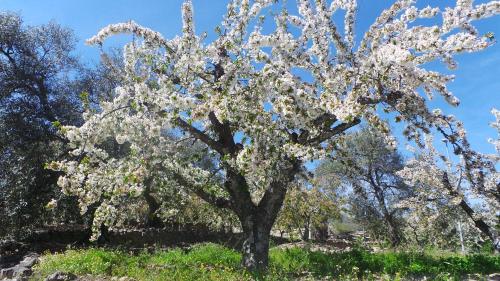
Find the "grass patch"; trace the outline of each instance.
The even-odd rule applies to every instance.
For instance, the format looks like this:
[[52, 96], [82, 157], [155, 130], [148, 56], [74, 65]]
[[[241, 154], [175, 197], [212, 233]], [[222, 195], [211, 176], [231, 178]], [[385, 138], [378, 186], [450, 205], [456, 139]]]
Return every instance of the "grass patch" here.
[[273, 263], [273, 269], [279, 272], [279, 275], [293, 276], [296, 272], [308, 272], [314, 277], [320, 278], [326, 276], [342, 276], [346, 279], [353, 279], [362, 278], [368, 280], [372, 277], [376, 276], [380, 277], [385, 275], [392, 280], [396, 277], [415, 276], [431, 276], [439, 280], [457, 280], [467, 274], [487, 274], [500, 272], [500, 256], [486, 255], [482, 254], [463, 256], [459, 255], [435, 256], [422, 253], [400, 252], [370, 253], [361, 249], [355, 249], [349, 252], [342, 253], [328, 254], [317, 252], [310, 252], [296, 248], [285, 251], [275, 250], [271, 252], [271, 259]]
[[408, 276], [429, 276], [437, 280], [458, 280], [466, 274], [488, 274], [500, 272], [500, 256], [480, 254], [464, 256], [458, 255], [432, 255], [420, 253], [391, 252], [381, 253], [370, 253], [361, 249], [355, 249], [349, 252], [329, 254], [313, 252], [298, 248], [286, 250], [272, 249], [270, 255], [271, 262], [268, 275], [259, 277], [253, 276], [239, 267], [241, 255], [235, 251], [216, 244], [200, 244], [187, 251], [178, 249], [133, 255], [123, 251], [93, 248], [84, 250], [69, 250], [63, 253], [44, 255], [40, 263], [35, 268], [34, 280], [39, 280], [56, 271], [70, 272], [77, 275], [112, 276], [120, 277], [125, 276], [140, 280], [251, 280], [255, 278], [267, 280], [290, 280], [300, 277], [312, 280], [328, 277], [338, 280], [360, 279], [369, 280], [394, 280]]
[[240, 255], [236, 252], [215, 244], [201, 244], [195, 246], [188, 252], [178, 249], [153, 253], [141, 253], [136, 256], [123, 251], [93, 248], [84, 250], [69, 250], [60, 254], [50, 254], [44, 255], [40, 263], [35, 267], [34, 280], [43, 280], [43, 278], [56, 271], [70, 272], [79, 275], [112, 276], [121, 277], [125, 276], [140, 280], [239, 280], [247, 274], [239, 269], [239, 263]]

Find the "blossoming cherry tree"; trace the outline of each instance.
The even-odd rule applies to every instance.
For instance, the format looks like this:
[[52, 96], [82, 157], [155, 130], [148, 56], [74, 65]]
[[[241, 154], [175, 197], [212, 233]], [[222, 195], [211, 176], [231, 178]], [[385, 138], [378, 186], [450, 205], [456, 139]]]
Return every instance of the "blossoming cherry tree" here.
[[[377, 128], [391, 146], [396, 146], [387, 122], [380, 116], [381, 111], [392, 112], [393, 118], [406, 123], [405, 135], [410, 139], [419, 141], [421, 132], [443, 127], [446, 116], [427, 109], [426, 100], [437, 93], [452, 105], [458, 105], [458, 101], [445, 86], [454, 77], [425, 69], [424, 64], [439, 60], [454, 68], [453, 54], [483, 50], [491, 44], [491, 39], [481, 34], [471, 25], [471, 21], [492, 16], [500, 12], [500, 0], [474, 5], [471, 0], [458, 0], [455, 7], [443, 9], [435, 7], [417, 8], [412, 0], [398, 0], [380, 14], [360, 40], [355, 40], [354, 31], [357, 4], [355, 0], [297, 0], [298, 14], [293, 16], [273, 0], [230, 0], [216, 39], [210, 42], [195, 32], [192, 3], [188, 0], [182, 6], [183, 31], [180, 36], [167, 40], [158, 33], [131, 22], [110, 25], [88, 40], [88, 44], [101, 44], [108, 36], [119, 33], [133, 33], [137, 39], [123, 47], [127, 82], [115, 89], [114, 100], [101, 103], [99, 111], [85, 113], [85, 123], [80, 127], [67, 126], [62, 128], [72, 147], [74, 157], [53, 164], [52, 168], [64, 171], [58, 183], [66, 193], [78, 195], [83, 212], [92, 204], [98, 204], [95, 214], [93, 230], [96, 235], [102, 223], [111, 228], [123, 222], [120, 210], [128, 198], [139, 195], [144, 187], [144, 181], [154, 176], [154, 181], [183, 193], [194, 193], [213, 205], [233, 211], [240, 221], [244, 237], [242, 265], [251, 270], [258, 270], [267, 268], [270, 231], [281, 207], [288, 187], [306, 170], [303, 164], [332, 152], [345, 131], [364, 121]], [[178, 151], [193, 141], [203, 145], [218, 168], [215, 172], [204, 169], [196, 156], [187, 157]], [[111, 157], [101, 145], [111, 138], [130, 147], [130, 154], [120, 158]], [[422, 18], [442, 18], [437, 25], [418, 26], [415, 21]], [[340, 30], [332, 17], [341, 10], [344, 15], [344, 30]], [[275, 20], [274, 31], [264, 34], [263, 24], [271, 19]], [[173, 133], [176, 138], [166, 136]]]

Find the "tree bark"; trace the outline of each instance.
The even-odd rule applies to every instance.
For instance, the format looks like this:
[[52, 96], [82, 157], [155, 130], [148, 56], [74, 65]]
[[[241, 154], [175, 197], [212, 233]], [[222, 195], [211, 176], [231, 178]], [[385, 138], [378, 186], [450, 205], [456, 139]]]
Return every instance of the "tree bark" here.
[[[238, 208], [233, 208], [241, 223], [245, 239], [243, 246], [243, 250], [242, 265], [248, 270], [254, 272], [259, 272], [266, 271], [268, 266], [269, 242], [271, 229], [275, 222], [279, 212], [283, 204], [289, 183], [293, 180], [300, 167], [298, 162], [294, 162], [291, 169], [287, 171], [287, 176], [279, 180], [272, 182], [257, 205], [253, 203], [247, 188], [246, 181], [240, 174], [230, 176], [233, 177], [232, 184], [228, 185], [228, 189]], [[240, 190], [244, 187], [245, 192], [241, 194], [235, 190]], [[238, 182], [243, 185], [236, 186], [232, 185]]]
[[269, 261], [269, 243], [271, 235], [271, 229], [275, 222], [279, 212], [283, 204], [287, 190], [285, 186], [282, 182], [273, 182], [267, 190], [257, 206], [250, 200], [237, 205], [244, 207], [235, 210], [239, 219], [243, 230], [244, 240], [242, 252], [242, 266], [252, 272], [266, 272]]
[[147, 203], [148, 207], [148, 211], [146, 225], [150, 227], [154, 227], [154, 228], [163, 226], [163, 222], [162, 221], [158, 216], [156, 212], [157, 212], [160, 207], [160, 206], [156, 200], [149, 192], [144, 192], [144, 197]]
[[243, 243], [242, 266], [248, 270], [254, 272], [261, 272], [267, 270], [268, 264], [270, 233], [270, 228], [266, 226], [267, 223], [258, 216], [250, 216], [242, 221], [243, 232], [245, 239]]

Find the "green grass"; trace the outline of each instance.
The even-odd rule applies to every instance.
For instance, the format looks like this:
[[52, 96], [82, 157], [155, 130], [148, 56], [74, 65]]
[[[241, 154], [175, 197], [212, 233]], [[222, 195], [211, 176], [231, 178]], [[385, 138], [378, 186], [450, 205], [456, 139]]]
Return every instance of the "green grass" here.
[[[408, 276], [429, 276], [437, 280], [456, 280], [465, 275], [474, 273], [485, 274], [500, 272], [500, 256], [486, 255], [481, 254], [464, 256], [450, 254], [437, 256], [419, 253], [390, 252], [384, 253], [371, 253], [358, 249], [344, 253], [326, 254], [295, 248], [288, 250], [272, 249], [270, 254], [271, 262], [268, 275], [257, 279], [274, 280], [290, 280], [299, 277], [311, 280], [329, 277], [338, 280], [357, 280], [361, 278], [365, 280], [394, 280]], [[70, 272], [77, 275], [112, 276], [126, 276], [139, 280], [251, 280], [255, 277], [240, 268], [240, 253], [216, 244], [200, 244], [185, 252], [179, 249], [134, 255], [122, 251], [101, 249], [71, 250], [58, 254], [45, 254], [40, 264], [35, 267], [34, 279], [39, 280], [56, 271]]]

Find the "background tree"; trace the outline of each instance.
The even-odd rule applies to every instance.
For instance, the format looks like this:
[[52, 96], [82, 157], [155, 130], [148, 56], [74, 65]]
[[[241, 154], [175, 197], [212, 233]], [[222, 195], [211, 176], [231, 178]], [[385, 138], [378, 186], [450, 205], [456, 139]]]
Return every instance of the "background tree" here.
[[[453, 137], [445, 139], [451, 142], [454, 152], [459, 158], [455, 161], [449, 156], [439, 152], [434, 146], [432, 136], [426, 135], [425, 150], [419, 150], [412, 148], [416, 155], [406, 163], [405, 168], [398, 173], [407, 182], [415, 187], [415, 196], [401, 202], [400, 206], [414, 210], [414, 214], [425, 213], [428, 208], [432, 209], [437, 212], [442, 209], [443, 202], [449, 202], [448, 206], [454, 206], [456, 210], [468, 217], [469, 223], [474, 225], [492, 244], [497, 252], [500, 248], [500, 239], [498, 233], [498, 223], [499, 217], [498, 212], [500, 205], [500, 187], [499, 174], [496, 170], [495, 165], [499, 161], [497, 141], [492, 141], [496, 146], [497, 154], [491, 155], [484, 155], [471, 150], [471, 149], [464, 135], [460, 141]], [[498, 111], [492, 110], [497, 120], [491, 125], [498, 130]], [[457, 130], [463, 135], [463, 127], [459, 126]], [[479, 206], [474, 206], [473, 201], [478, 202]], [[437, 218], [437, 214], [431, 217]]]
[[[72, 155], [86, 154], [86, 161], [68, 160], [53, 164], [52, 168], [66, 173], [58, 182], [65, 193], [78, 195], [83, 209], [99, 201], [94, 220], [96, 233], [100, 224], [112, 225], [118, 222], [116, 208], [132, 196], [141, 196], [145, 179], [161, 170], [159, 180], [188, 189], [210, 204], [231, 210], [238, 218], [246, 238], [243, 248], [243, 265], [252, 271], [267, 268], [270, 232], [288, 191], [308, 161], [322, 158], [334, 151], [338, 137], [364, 120], [379, 131], [389, 145], [396, 146], [388, 125], [379, 112], [393, 112], [396, 119], [406, 123], [405, 136], [420, 143], [422, 133], [436, 128], [449, 136], [462, 139], [449, 125], [453, 122], [446, 115], [431, 113], [419, 89], [424, 89], [427, 94], [437, 93], [452, 105], [458, 105], [458, 100], [445, 87], [452, 77], [425, 69], [429, 62], [442, 60], [452, 68], [456, 66], [452, 58], [453, 54], [483, 50], [492, 43], [488, 36], [481, 36], [471, 25], [471, 21], [496, 15], [500, 12], [500, 2], [492, 1], [474, 6], [471, 1], [460, 0], [455, 7], [442, 10], [430, 7], [419, 9], [409, 0], [397, 1], [379, 16], [358, 43], [354, 39], [356, 1], [317, 1], [313, 4], [306, 0], [297, 0], [298, 16], [284, 10], [270, 14], [276, 28], [264, 34], [262, 26], [266, 19], [265, 9], [281, 9], [273, 0], [236, 0], [230, 2], [221, 26], [217, 28], [218, 36], [210, 42], [195, 34], [191, 1], [186, 1], [183, 7], [183, 31], [181, 36], [167, 41], [158, 33], [131, 22], [107, 26], [87, 42], [100, 45], [108, 36], [118, 33], [132, 33], [144, 41], [127, 44], [124, 49], [126, 79], [121, 87], [116, 88], [113, 100], [101, 104], [102, 112], [87, 114], [81, 127], [65, 126], [61, 129], [74, 149]], [[177, 152], [183, 144], [166, 138], [162, 131], [170, 127], [181, 137], [193, 138], [217, 161], [216, 165], [221, 181], [210, 172]], [[111, 136], [119, 143], [130, 143], [131, 151], [128, 156], [120, 159], [113, 158], [98, 146]], [[442, 16], [439, 25], [421, 26], [415, 24], [416, 19]], [[343, 9], [345, 33], [341, 35], [333, 15]], [[132, 174], [136, 180], [128, 182]]]
[[[80, 114], [69, 76], [79, 67], [76, 59], [71, 53], [74, 47], [75, 40], [71, 31], [54, 23], [38, 26], [23, 26], [20, 15], [12, 13], [0, 13], [0, 136], [0, 170], [1, 208], [5, 215], [2, 219], [3, 230], [17, 229], [16, 234], [26, 233], [30, 226], [40, 225], [46, 203], [59, 192], [55, 184], [60, 173], [43, 170], [44, 163], [52, 161], [65, 150], [64, 145], [65, 141], [56, 134], [57, 130], [53, 125], [59, 123], [78, 124]], [[74, 219], [78, 212], [71, 203], [73, 209], [67, 208], [67, 219]]]
[[366, 128], [365, 129], [349, 134], [339, 143], [335, 153], [330, 159], [322, 162], [317, 171], [318, 176], [337, 176], [343, 183], [350, 211], [356, 222], [363, 226], [375, 237], [389, 240], [392, 246], [398, 246], [402, 241], [402, 230], [401, 209], [395, 207], [395, 203], [410, 196], [412, 192], [412, 187], [406, 185], [396, 173], [404, 167], [402, 156], [395, 149], [387, 147], [385, 140], [374, 129]]
[[[340, 212], [337, 199], [334, 193], [330, 189], [324, 190], [316, 186], [307, 186], [304, 182], [296, 186], [291, 188], [287, 193], [285, 200], [274, 227], [276, 230], [280, 231], [282, 237], [285, 232], [292, 238], [294, 238], [294, 234], [298, 233], [302, 240], [307, 241], [311, 238], [311, 231], [316, 231], [320, 240], [326, 240], [328, 233], [328, 224], [333, 220], [339, 218]], [[325, 237], [325, 226], [327, 232]]]
[[[0, 217], [1, 230], [0, 235], [12, 235], [17, 238], [27, 235], [32, 228], [53, 223], [83, 222], [74, 198], [63, 195], [56, 184], [60, 173], [45, 169], [44, 164], [59, 159], [68, 152], [67, 141], [57, 133], [60, 124], [82, 125], [83, 121], [82, 117], [83, 107], [87, 99], [97, 100], [93, 93], [105, 94], [118, 85], [119, 76], [112, 73], [104, 62], [96, 67], [83, 66], [73, 53], [76, 40], [72, 31], [53, 22], [38, 26], [25, 26], [19, 14], [0, 11], [0, 171], [0, 209], [4, 215]], [[57, 198], [57, 204], [50, 204], [52, 211], [46, 209], [46, 204]]]
[[464, 244], [464, 252], [481, 248], [484, 243], [481, 233], [467, 217], [463, 210], [458, 206], [454, 205], [445, 198], [441, 196], [437, 198], [429, 198], [425, 202], [421, 202], [422, 206], [418, 208], [409, 208], [404, 217], [405, 223], [402, 230], [404, 234], [406, 247], [416, 246], [422, 250], [429, 247], [433, 247], [438, 249], [461, 250], [461, 244]]

